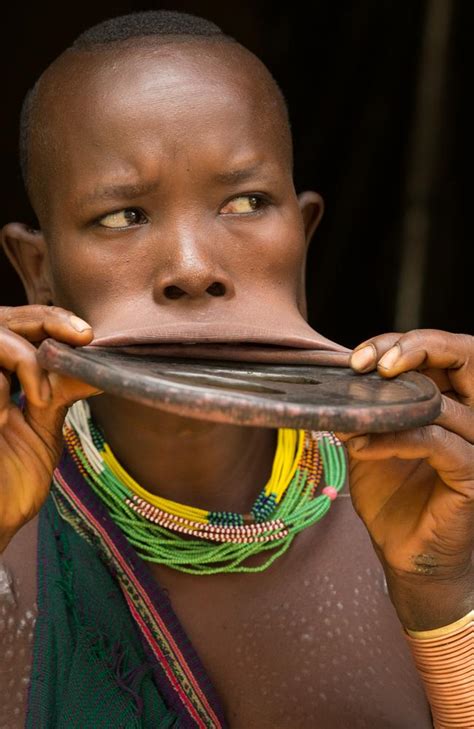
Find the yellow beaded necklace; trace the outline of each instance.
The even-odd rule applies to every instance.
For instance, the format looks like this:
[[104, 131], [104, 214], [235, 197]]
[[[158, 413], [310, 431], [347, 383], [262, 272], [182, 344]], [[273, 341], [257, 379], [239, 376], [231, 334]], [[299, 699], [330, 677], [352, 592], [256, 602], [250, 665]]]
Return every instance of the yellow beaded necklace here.
[[[249, 514], [206, 510], [184, 505], [148, 492], [135, 481], [120, 465], [91, 418], [87, 402], [78, 402], [70, 409], [64, 427], [64, 436], [68, 450], [86, 481], [107, 506], [112, 517], [143, 559], [164, 564], [182, 571], [198, 574], [210, 574], [218, 572], [261, 572], [287, 549], [298, 532], [319, 520], [327, 511], [345, 482], [346, 462], [342, 443], [331, 433], [279, 429], [278, 442], [270, 479], [255, 501]], [[273, 550], [262, 565], [249, 566], [244, 563], [250, 556], [267, 550]], [[317, 494], [323, 470], [326, 475], [326, 486]]]

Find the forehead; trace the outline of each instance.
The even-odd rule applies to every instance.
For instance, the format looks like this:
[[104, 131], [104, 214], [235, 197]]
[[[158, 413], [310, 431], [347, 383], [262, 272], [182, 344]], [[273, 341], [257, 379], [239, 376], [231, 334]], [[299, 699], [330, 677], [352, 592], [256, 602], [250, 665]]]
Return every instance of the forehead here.
[[148, 45], [97, 52], [66, 54], [44, 83], [40, 103], [45, 121], [41, 137], [34, 146], [32, 158], [37, 160], [36, 171], [49, 166], [48, 180], [65, 190], [92, 175], [100, 177], [135, 169], [139, 160], [205, 166], [212, 168], [221, 165], [224, 157], [230, 164], [263, 162], [284, 165], [288, 163], [285, 122], [280, 98], [267, 70], [254, 56], [236, 44], [207, 42], [201, 43], [164, 43], [157, 47]]

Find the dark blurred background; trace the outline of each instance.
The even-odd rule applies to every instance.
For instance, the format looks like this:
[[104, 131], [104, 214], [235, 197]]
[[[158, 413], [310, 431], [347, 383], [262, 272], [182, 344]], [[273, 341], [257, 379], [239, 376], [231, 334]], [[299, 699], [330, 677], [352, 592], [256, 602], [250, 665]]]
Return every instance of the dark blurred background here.
[[[0, 224], [13, 220], [35, 223], [21, 186], [17, 157], [18, 118], [23, 96], [45, 67], [85, 28], [108, 17], [137, 10], [161, 8], [191, 12], [213, 20], [263, 59], [281, 86], [290, 106], [296, 153], [295, 175], [297, 190], [317, 189], [326, 200], [326, 214], [312, 245], [308, 268], [310, 323], [327, 336], [350, 347], [379, 332], [425, 327], [472, 332], [473, 296], [471, 214], [473, 110], [470, 98], [474, 55], [472, 37], [474, 10], [473, 0], [368, 0], [277, 3], [266, 0], [236, 3], [201, 0], [149, 4], [98, 0], [92, 8], [80, 3], [10, 5], [3, 13], [2, 66], [2, 121], [1, 150], [3, 191]], [[20, 282], [4, 257], [0, 253], [0, 305], [24, 303]]]

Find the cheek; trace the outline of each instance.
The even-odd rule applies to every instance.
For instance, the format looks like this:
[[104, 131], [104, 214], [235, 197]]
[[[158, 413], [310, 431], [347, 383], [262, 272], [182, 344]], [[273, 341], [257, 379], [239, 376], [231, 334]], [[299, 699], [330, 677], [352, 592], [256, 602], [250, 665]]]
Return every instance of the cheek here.
[[[52, 282], [55, 305], [71, 310], [91, 323], [100, 322], [119, 307], [153, 307], [153, 293], [157, 277], [168, 269], [179, 273], [182, 259], [178, 246], [168, 244], [180, 238], [177, 229], [167, 229], [165, 225], [161, 230], [143, 229], [136, 238], [132, 235], [113, 241], [92, 241], [88, 234], [64, 236], [50, 241]], [[221, 267], [232, 280], [237, 294], [261, 293], [264, 289], [287, 301], [299, 300], [306, 245], [300, 211], [292, 208], [276, 208], [269, 214], [254, 220], [228, 222], [224, 225], [218, 220], [198, 230], [194, 221], [195, 236], [192, 243], [199, 266]]]
[[239, 238], [237, 262], [240, 268], [257, 278], [259, 284], [274, 286], [295, 292], [299, 286], [304, 263], [306, 247], [304, 229], [300, 216], [291, 212], [277, 211], [267, 220], [262, 219], [261, 224], [249, 225], [247, 234], [243, 233]]
[[122, 305], [130, 300], [136, 301], [138, 293], [145, 288], [145, 283], [140, 280], [141, 268], [129, 247], [91, 245], [87, 240], [80, 241], [76, 238], [74, 242], [62, 240], [51, 246], [51, 265], [54, 304], [71, 310], [92, 323], [100, 319], [105, 311], [116, 306], [118, 302]]

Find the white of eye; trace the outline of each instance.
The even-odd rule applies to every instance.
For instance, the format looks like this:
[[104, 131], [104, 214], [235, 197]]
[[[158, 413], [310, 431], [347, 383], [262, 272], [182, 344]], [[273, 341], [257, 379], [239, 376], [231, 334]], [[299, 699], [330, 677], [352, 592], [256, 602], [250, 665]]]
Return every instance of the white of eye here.
[[245, 195], [232, 199], [234, 200], [229, 201], [221, 211], [224, 214], [248, 213], [256, 211], [262, 203], [262, 199], [254, 195]]
[[143, 221], [144, 215], [141, 211], [134, 208], [127, 208], [122, 210], [106, 215], [99, 221], [101, 226], [114, 229], [124, 228], [139, 224]]

